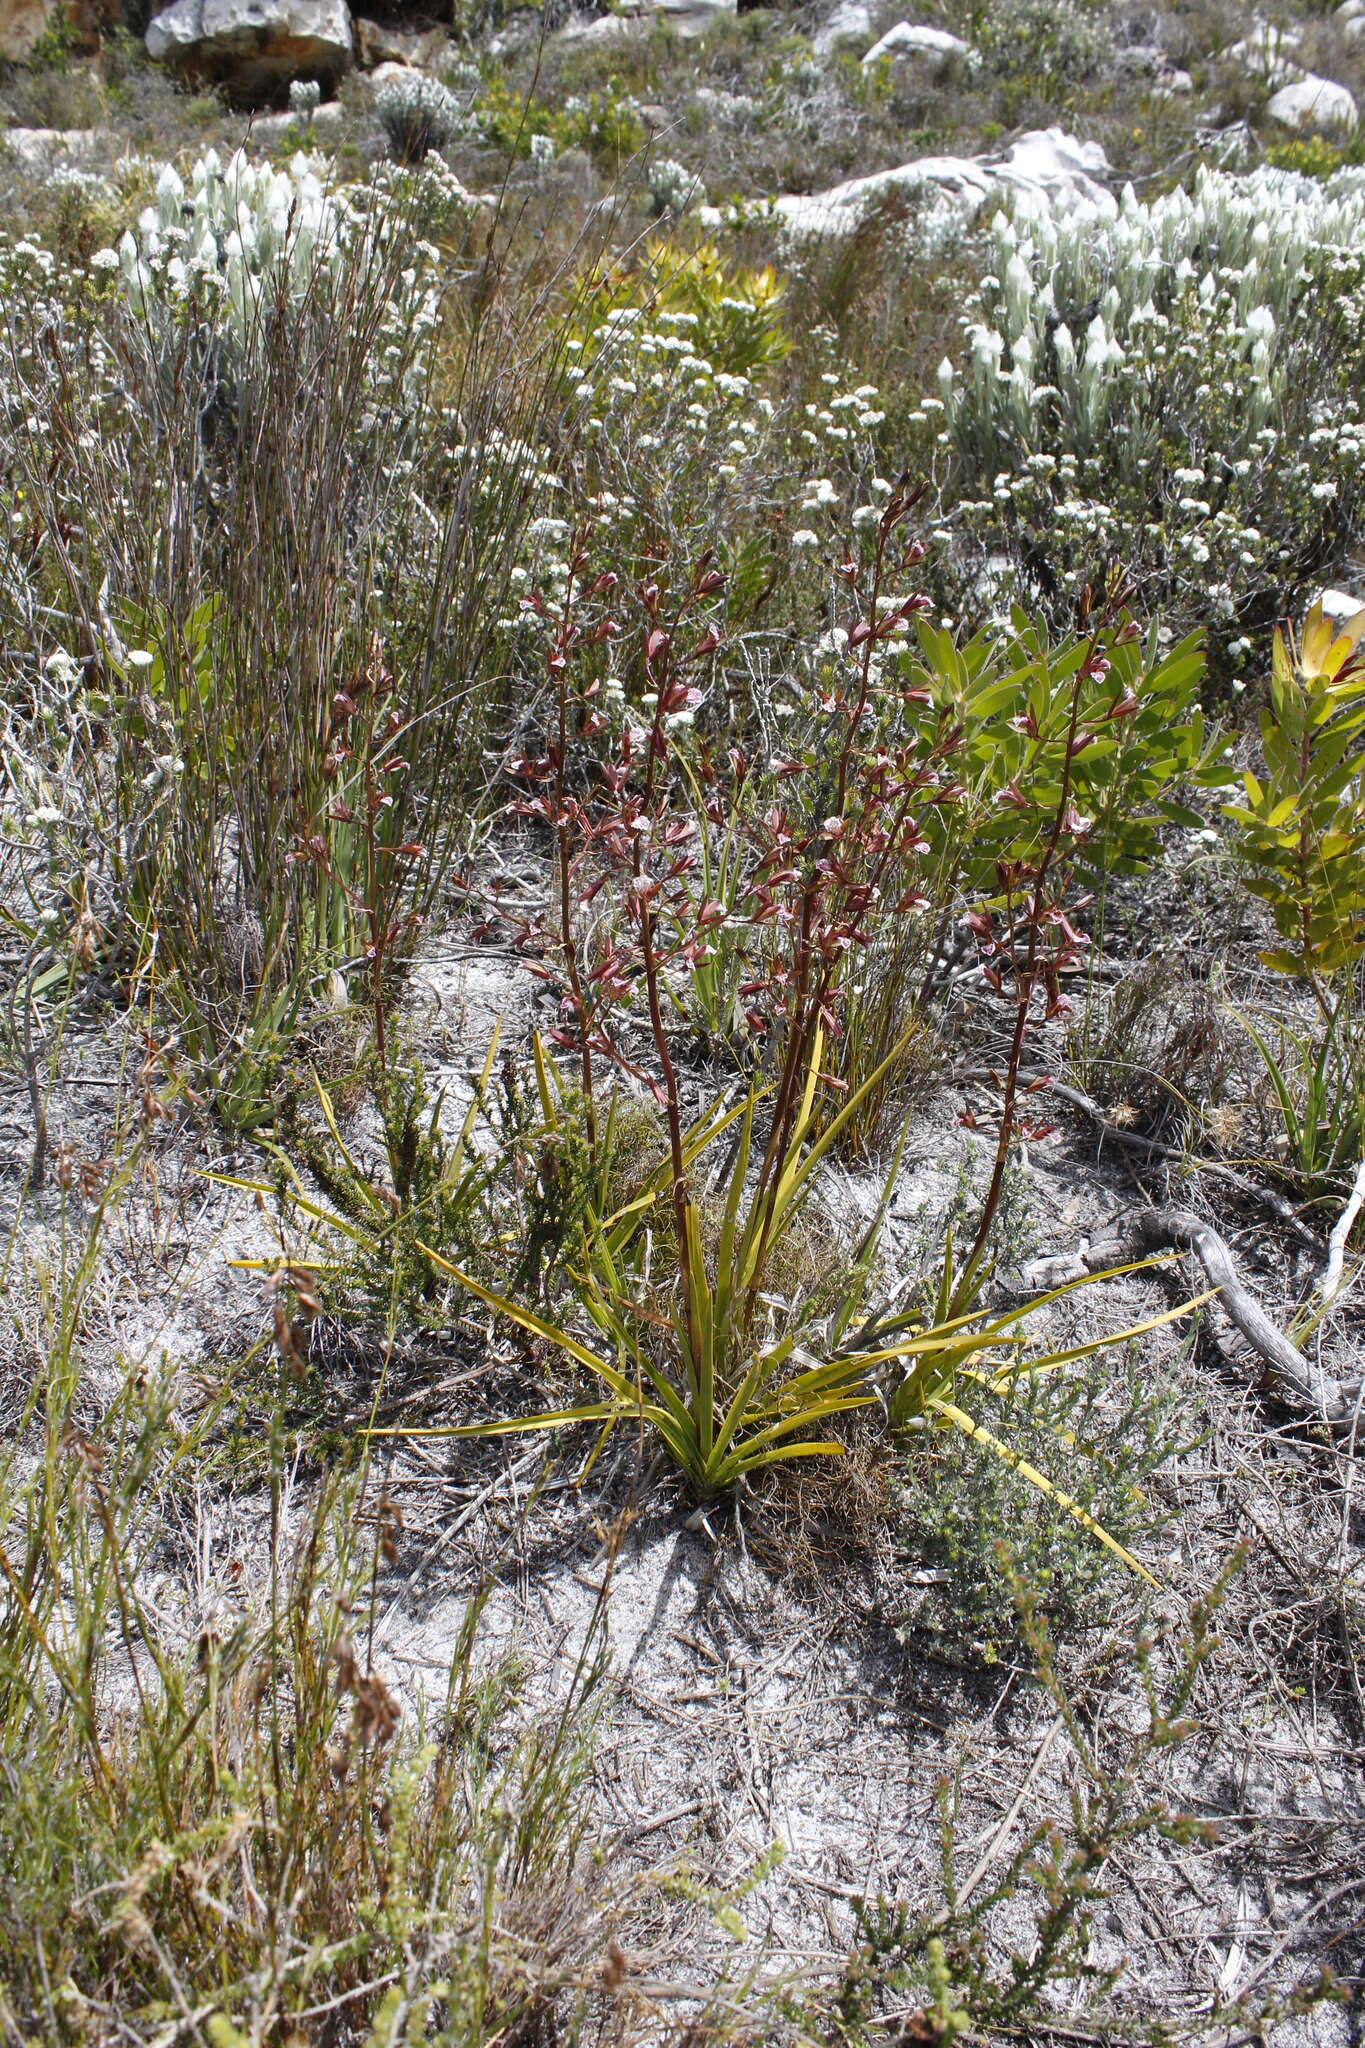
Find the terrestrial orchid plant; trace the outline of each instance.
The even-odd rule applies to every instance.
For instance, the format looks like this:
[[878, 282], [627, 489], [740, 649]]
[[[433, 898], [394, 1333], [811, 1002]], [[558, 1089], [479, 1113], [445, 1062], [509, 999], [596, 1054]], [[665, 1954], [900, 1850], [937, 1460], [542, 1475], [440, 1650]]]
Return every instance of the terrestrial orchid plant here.
[[[663, 1114], [668, 1150], [642, 1190], [612, 1211], [606, 1198], [588, 1214], [569, 1272], [576, 1312], [562, 1321], [487, 1285], [428, 1245], [425, 1255], [496, 1312], [587, 1370], [602, 1397], [547, 1412], [412, 1434], [487, 1435], [589, 1422], [653, 1432], [700, 1497], [715, 1496], [768, 1465], [840, 1453], [831, 1420], [875, 1405], [896, 1429], [939, 1422], [978, 1438], [1059, 1502], [1137, 1572], [1144, 1569], [1084, 1511], [969, 1413], [972, 1391], [1004, 1392], [1020, 1374], [1059, 1368], [1185, 1313], [1181, 1307], [1130, 1330], [1039, 1356], [1026, 1352], [1026, 1325], [1069, 1287], [999, 1313], [981, 1307], [990, 1238], [1019, 1124], [1020, 1064], [1034, 1024], [1069, 1007], [1058, 979], [1086, 945], [1070, 896], [1073, 850], [1090, 828], [1074, 802], [1072, 763], [1139, 708], [1128, 662], [1112, 681], [1110, 658], [1135, 640], [1115, 595], [1085, 618], [1066, 676], [1060, 788], [1022, 768], [1002, 798], [1015, 823], [997, 866], [997, 892], [970, 914], [986, 981], [1014, 1014], [992, 1173], [974, 1240], [959, 1263], [949, 1243], [934, 1311], [906, 1307], [904, 1285], [875, 1297], [878, 1243], [909, 1126], [902, 1126], [874, 1219], [861, 1236], [836, 1304], [774, 1292], [775, 1256], [865, 1096], [904, 1054], [904, 1041], [854, 1087], [826, 1071], [827, 1050], [839, 1031], [848, 962], [882, 924], [928, 907], [912, 876], [929, 845], [920, 822], [930, 811], [966, 803], [960, 729], [934, 716], [933, 691], [877, 657], [928, 611], [925, 598], [888, 594], [922, 554], [898, 535], [915, 496], [902, 486], [885, 505], [868, 560], [846, 551], [833, 570], [852, 614], [845, 661], [823, 689], [827, 744], [816, 765], [778, 757], [762, 777], [735, 751], [722, 778], [711, 763], [700, 819], [688, 750], [708, 671], [724, 649], [717, 605], [726, 581], [708, 554], [676, 581], [662, 562], [629, 593], [575, 545], [562, 606], [526, 599], [545, 631], [545, 668], [555, 707], [543, 753], [513, 759], [513, 815], [538, 822], [553, 839], [558, 889], [554, 918], [524, 932], [532, 970], [559, 991], [561, 1020], [548, 1039], [574, 1060], [592, 1150], [609, 1149], [612, 1111], [602, 1116], [601, 1066], [642, 1085]], [[748, 941], [746, 1080], [689, 1118], [671, 1030], [679, 985], [705, 965], [719, 932]], [[748, 855], [728, 904], [708, 893], [715, 866], [700, 851], [708, 832], [737, 820]], [[536, 1067], [547, 1124], [559, 1115], [564, 1087], [539, 1042]], [[1035, 766], [1052, 766], [1054, 753], [1032, 707], [1021, 716]], [[611, 661], [625, 669], [624, 714], [614, 725], [603, 701]], [[625, 595], [639, 614], [633, 642], [609, 608]], [[621, 907], [617, 919], [588, 916], [605, 891]], [[641, 1012], [648, 1055], [634, 1051]], [[730, 1137], [721, 1172], [707, 1165]]]

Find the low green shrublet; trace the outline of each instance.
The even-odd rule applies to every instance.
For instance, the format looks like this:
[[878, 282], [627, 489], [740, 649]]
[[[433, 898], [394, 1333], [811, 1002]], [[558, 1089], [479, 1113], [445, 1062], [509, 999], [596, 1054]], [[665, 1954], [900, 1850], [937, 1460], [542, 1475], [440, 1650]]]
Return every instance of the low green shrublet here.
[[[384, 1065], [371, 1053], [362, 1099], [378, 1128], [377, 1153], [367, 1158], [361, 1140], [344, 1138], [332, 1095], [314, 1072], [293, 1096], [276, 1086], [276, 1134], [262, 1141], [276, 1168], [272, 1182], [223, 1181], [272, 1200], [286, 1227], [299, 1232], [297, 1265], [322, 1279], [326, 1306], [335, 1311], [356, 1303], [362, 1315], [377, 1311], [389, 1321], [441, 1322], [446, 1288], [425, 1246], [440, 1245], [444, 1254], [482, 1263], [496, 1236], [496, 1190], [509, 1147], [490, 1115], [490, 1080], [497, 1047], [496, 1034], [474, 1085], [470, 1105], [453, 1137], [443, 1127], [444, 1091], [432, 1093], [419, 1061], [395, 1059]], [[254, 1267], [273, 1272], [274, 1261], [253, 1261]]]
[[[910, 1637], [922, 1631], [992, 1662], [1018, 1645], [1017, 1612], [995, 1554], [996, 1542], [1005, 1541], [1055, 1627], [1083, 1623], [1111, 1566], [1108, 1553], [1089, 1539], [1075, 1517], [961, 1432], [944, 1431], [921, 1438], [908, 1456], [898, 1498], [905, 1544], [916, 1565], [944, 1572], [904, 1626]], [[1025, 1375], [998, 1395], [979, 1394], [977, 1411], [992, 1428], [1128, 1548], [1147, 1547], [1170, 1513], [1148, 1490], [1149, 1479], [1181, 1452], [1188, 1429], [1173, 1382], [1151, 1373], [1130, 1348], [1098, 1375]]]
[[1278, 974], [1306, 980], [1316, 1007], [1314, 1024], [1285, 1027], [1241, 1016], [1261, 1061], [1283, 1126], [1284, 1165], [1317, 1196], [1337, 1196], [1358, 1166], [1365, 1137], [1365, 1037], [1356, 976], [1365, 953], [1365, 794], [1362, 790], [1360, 744], [1365, 728], [1365, 609], [1337, 625], [1316, 604], [1298, 638], [1276, 633], [1269, 703], [1261, 713], [1262, 772], [1245, 769], [1243, 801], [1224, 806], [1243, 886], [1270, 909], [1280, 944], [1261, 952], [1262, 962]]
[[[924, 829], [931, 842], [940, 895], [945, 883], [972, 901], [995, 894], [997, 861], [1034, 858], [1041, 844], [1047, 791], [1059, 787], [1067, 753], [1076, 809], [1085, 816], [1076, 859], [1089, 880], [1145, 871], [1160, 857], [1162, 830], [1173, 824], [1200, 827], [1204, 820], [1182, 801], [1186, 784], [1225, 788], [1232, 779], [1223, 736], [1206, 722], [1197, 697], [1206, 669], [1198, 635], [1164, 651], [1154, 629], [1143, 637], [1125, 614], [1101, 635], [1102, 673], [1085, 682], [1079, 709], [1073, 707], [1074, 683], [1087, 657], [1090, 639], [1076, 634], [1052, 644], [1041, 626], [1016, 609], [1007, 633], [986, 629], [959, 647], [947, 630], [922, 620], [915, 626], [918, 643], [898, 663], [904, 682], [929, 693], [935, 711], [922, 730], [925, 748], [950, 729], [960, 731], [953, 767], [969, 793], [965, 805], [926, 807]], [[1019, 801], [1023, 793], [1039, 801], [1031, 811]]]
[[585, 151], [604, 175], [616, 176], [644, 149], [648, 135], [635, 100], [619, 93], [613, 79], [601, 90], [568, 97], [559, 106], [520, 92], [498, 73], [486, 79], [470, 109], [470, 124], [487, 144], [521, 160], [531, 159], [536, 136], [549, 137], [558, 152], [576, 149]]
[[1340, 627], [1326, 617], [1319, 603], [1309, 615], [1298, 645], [1276, 632], [1270, 703], [1260, 716], [1263, 776], [1244, 770], [1244, 801], [1224, 806], [1246, 889], [1270, 906], [1282, 944], [1261, 956], [1277, 972], [1307, 977], [1324, 1008], [1330, 1008], [1324, 985], [1355, 966], [1365, 953], [1365, 793], [1361, 788], [1360, 739], [1365, 730], [1365, 608]]
[[1029, 79], [1045, 91], [1071, 86], [1095, 74], [1107, 53], [1110, 42], [1098, 8], [1072, 0], [993, 0], [993, 4], [974, 11], [970, 39], [988, 73], [1002, 79]]
[[[1040, 1734], [1034, 1773], [1060, 1737], [1070, 1754], [1062, 1814], [1020, 1819], [1021, 1837], [1011, 1844], [1016, 1812], [980, 1855], [980, 1836], [962, 1841], [958, 1777], [941, 1779], [938, 1790], [942, 1904], [918, 1916], [879, 1897], [858, 1908], [860, 1940], [846, 1968], [835, 2006], [838, 2039], [851, 2047], [884, 2038], [890, 2003], [897, 2023], [909, 2013], [906, 2038], [943, 2048], [956, 2039], [1034, 2038], [1055, 2032], [1058, 2009], [1084, 2014], [1084, 2037], [1159, 2047], [1173, 2041], [1169, 2002], [1158, 1993], [1148, 2001], [1124, 1985], [1127, 1957], [1106, 1961], [1098, 1940], [1097, 1914], [1108, 1896], [1106, 1872], [1137, 1863], [1132, 1851], [1168, 1843], [1182, 1849], [1211, 1840], [1213, 1824], [1152, 1794], [1153, 1774], [1169, 1785], [1169, 1758], [1201, 1733], [1197, 1708], [1203, 1672], [1217, 1648], [1216, 1617], [1246, 1553], [1240, 1546], [1177, 1629], [1146, 1630], [1116, 1646], [1123, 1667], [1136, 1666], [1137, 1713], [1092, 1713], [1059, 1674], [1056, 1649], [1034, 1590], [1003, 1544], [996, 1546], [998, 1575], [1010, 1593], [1026, 1653], [1054, 1719]], [[1204, 2016], [1179, 2022], [1179, 2039], [1225, 2038], [1230, 2021], [1259, 2033], [1267, 2017], [1255, 1974], [1246, 1995], [1211, 2002]], [[1322, 1980], [1276, 2004], [1277, 2020], [1332, 1996], [1334, 1987]], [[1025, 1915], [1029, 1938], [999, 1938]]]
[[771, 265], [759, 267], [735, 263], [712, 240], [683, 240], [659, 234], [647, 240], [630, 266], [603, 271], [592, 303], [593, 325], [586, 332], [600, 337], [629, 316], [648, 325], [656, 325], [661, 315], [686, 316], [677, 328], [692, 353], [705, 360], [716, 375], [754, 377], [786, 358], [792, 344], [785, 318], [787, 283]]

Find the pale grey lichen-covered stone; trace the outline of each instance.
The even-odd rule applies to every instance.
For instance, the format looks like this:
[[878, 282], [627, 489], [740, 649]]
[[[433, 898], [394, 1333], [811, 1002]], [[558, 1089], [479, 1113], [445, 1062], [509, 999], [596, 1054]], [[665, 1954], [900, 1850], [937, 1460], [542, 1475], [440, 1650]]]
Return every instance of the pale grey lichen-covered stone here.
[[1325, 616], [1336, 626], [1344, 625], [1365, 611], [1365, 598], [1336, 588], [1329, 588], [1319, 592], [1316, 602], [1320, 605]]
[[0, 148], [31, 173], [46, 173], [69, 167], [86, 168], [114, 155], [108, 131], [12, 128], [0, 132]]
[[798, 239], [849, 234], [877, 207], [900, 198], [922, 215], [929, 238], [938, 244], [977, 217], [988, 203], [998, 203], [1006, 191], [1032, 203], [1061, 208], [1086, 202], [1111, 215], [1117, 211], [1115, 200], [1103, 182], [1110, 168], [1101, 144], [1080, 141], [1057, 128], [1024, 134], [1004, 153], [970, 158], [926, 157], [891, 170], [856, 179], [822, 193], [779, 197], [773, 205], [788, 234]]
[[866, 0], [840, 0], [834, 11], [812, 37], [812, 49], [815, 55], [823, 57], [848, 44], [865, 43], [873, 31], [872, 11]]
[[1234, 63], [1246, 72], [1261, 79], [1274, 89], [1304, 78], [1305, 72], [1291, 54], [1300, 46], [1301, 35], [1296, 31], [1257, 19], [1247, 36], [1228, 46], [1221, 54], [1225, 62]]
[[960, 37], [939, 28], [915, 25], [902, 21], [887, 31], [863, 56], [862, 63], [866, 69], [883, 58], [917, 58], [923, 61], [939, 62], [950, 56], [967, 57], [970, 53], [970, 45]]
[[1269, 118], [1286, 127], [1319, 132], [1349, 132], [1357, 126], [1358, 112], [1355, 99], [1348, 89], [1336, 82], [1308, 73], [1282, 87], [1272, 95], [1266, 110]]
[[651, 20], [663, 20], [680, 35], [689, 37], [701, 34], [716, 21], [736, 14], [736, 0], [628, 0], [609, 14], [593, 20], [571, 15], [560, 33], [567, 40], [609, 43], [617, 39], [625, 40], [644, 31]]

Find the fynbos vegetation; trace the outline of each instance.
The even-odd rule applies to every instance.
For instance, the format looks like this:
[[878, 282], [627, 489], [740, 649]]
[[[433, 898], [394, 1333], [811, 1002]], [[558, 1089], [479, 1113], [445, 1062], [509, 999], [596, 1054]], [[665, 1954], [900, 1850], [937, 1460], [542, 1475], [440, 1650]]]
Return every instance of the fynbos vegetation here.
[[55, 6], [2, 76], [0, 287], [0, 1123], [4, 1124], [0, 1498], [0, 2034], [16, 2043], [288, 2044], [1252, 2040], [1336, 2048], [1359, 1984], [1365, 1623], [1358, 1480], [1365, 1191], [1365, 593], [1358, 0], [1331, 18], [1251, 26], [1215, 5], [1152, 25], [1099, 0], [893, 14], [459, 8], [438, 25], [266, 2], [248, 37], [171, 9], [98, 26]]

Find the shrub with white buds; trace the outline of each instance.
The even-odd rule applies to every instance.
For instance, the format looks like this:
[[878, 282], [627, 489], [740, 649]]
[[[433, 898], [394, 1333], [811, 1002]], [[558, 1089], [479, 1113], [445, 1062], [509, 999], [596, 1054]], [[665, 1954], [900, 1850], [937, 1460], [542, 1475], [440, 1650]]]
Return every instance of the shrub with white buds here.
[[648, 173], [648, 185], [651, 208], [656, 217], [667, 216], [680, 217], [705, 197], [702, 181], [677, 161], [659, 157], [651, 163]]
[[[283, 171], [237, 152], [225, 163], [211, 149], [184, 177], [169, 164], [159, 173], [155, 200], [111, 252], [96, 252], [95, 268], [114, 271], [154, 353], [174, 360], [184, 322], [191, 325], [229, 383], [284, 322], [342, 303], [349, 281], [398, 230], [391, 199], [392, 171], [385, 170], [368, 184], [339, 189], [323, 185], [314, 160], [299, 152]], [[387, 320], [371, 358], [375, 393], [403, 384], [415, 389], [438, 322], [433, 248], [418, 242], [414, 260], [391, 280]]]
[[1205, 616], [1212, 583], [1233, 583], [1240, 603], [1266, 618], [1292, 604], [1303, 563], [1329, 564], [1365, 527], [1365, 495], [1357, 456], [1365, 359], [1365, 177], [1353, 169], [1322, 181], [1264, 168], [1246, 177], [1202, 169], [1192, 185], [1144, 203], [1127, 187], [1116, 214], [1085, 205], [1063, 215], [1021, 203], [992, 220], [987, 264], [957, 360], [941, 364], [936, 385], [955, 462], [951, 501], [965, 585], [983, 561], [1021, 545], [1020, 593], [1030, 602], [1055, 592], [1063, 602], [1105, 556], [1119, 556], [1155, 602], [1188, 603], [1190, 624]]
[[118, 245], [119, 267], [132, 306], [141, 317], [154, 317], [158, 307], [189, 297], [196, 289], [214, 288], [222, 302], [214, 322], [225, 339], [241, 345], [257, 322], [264, 292], [301, 300], [319, 273], [342, 263], [346, 208], [325, 190], [310, 159], [299, 153], [283, 171], [250, 160], [239, 150], [224, 164], [212, 149], [192, 167], [187, 183], [170, 164], [162, 168], [156, 187], [156, 203], [142, 211], [136, 233], [126, 230]]
[[442, 148], [453, 139], [460, 125], [461, 109], [459, 100], [441, 81], [414, 69], [385, 78], [376, 91], [374, 105], [392, 152], [402, 164], [419, 164], [430, 151]]

